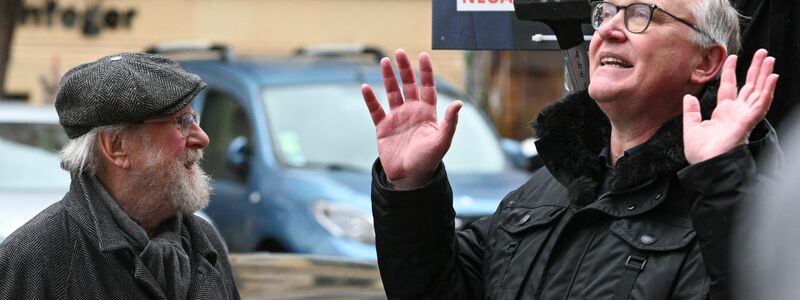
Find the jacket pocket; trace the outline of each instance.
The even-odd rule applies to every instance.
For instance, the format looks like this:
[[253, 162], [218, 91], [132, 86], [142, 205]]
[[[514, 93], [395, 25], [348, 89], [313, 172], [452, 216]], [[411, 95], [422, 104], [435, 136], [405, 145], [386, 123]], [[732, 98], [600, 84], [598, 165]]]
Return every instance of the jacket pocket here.
[[541, 248], [552, 230], [552, 224], [562, 215], [566, 208], [559, 206], [542, 206], [534, 208], [507, 208], [498, 219], [500, 223], [490, 240], [493, 249], [490, 253], [488, 272], [492, 287], [502, 288], [509, 288], [518, 287]]
[[610, 230], [617, 236], [634, 248], [645, 251], [666, 251], [679, 249], [689, 244], [695, 238], [695, 232], [693, 228], [666, 224], [652, 224], [656, 222], [639, 222], [629, 219], [622, 219], [611, 222]]
[[618, 263], [611, 264], [618, 270], [619, 277], [613, 288], [614, 299], [664, 299], [670, 294], [673, 284], [672, 280], [676, 279], [683, 260], [689, 252], [688, 247], [695, 237], [694, 228], [658, 222], [630, 219], [621, 219], [611, 223], [610, 228], [611, 232], [629, 246], [627, 252], [621, 252], [621, 256], [613, 260]]
[[528, 230], [551, 222], [563, 213], [566, 207], [556, 206], [542, 206], [535, 208], [509, 208], [509, 212], [505, 213], [499, 227], [511, 235], [521, 235]]

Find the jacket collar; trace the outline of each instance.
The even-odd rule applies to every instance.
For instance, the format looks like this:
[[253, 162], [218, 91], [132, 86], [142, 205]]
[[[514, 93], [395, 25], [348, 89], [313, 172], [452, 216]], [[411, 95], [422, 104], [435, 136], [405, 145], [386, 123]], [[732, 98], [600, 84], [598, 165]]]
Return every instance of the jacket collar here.
[[[533, 124], [538, 138], [536, 145], [543, 162], [559, 182], [567, 186], [570, 192], [570, 203], [582, 206], [589, 204], [597, 198], [596, 191], [603, 178], [605, 170], [605, 163], [598, 155], [603, 148], [608, 146], [610, 134], [610, 122], [585, 90], [569, 96], [544, 109]], [[624, 160], [619, 161], [609, 175], [610, 191], [622, 191], [638, 186], [654, 178], [675, 172], [686, 165], [683, 151], [682, 124], [680, 116], [666, 121], [653, 137], [640, 146], [636, 153]]]
[[[104, 191], [102, 185], [98, 187], [91, 182], [91, 175], [85, 174], [73, 175], [69, 191], [64, 197], [68, 213], [83, 229], [88, 239], [99, 249], [104, 252], [111, 252], [123, 249], [133, 249], [134, 246], [114, 221], [109, 210], [102, 202], [101, 195]], [[187, 214], [182, 216], [181, 238], [190, 243], [191, 249], [206, 258], [212, 265], [216, 265], [217, 253], [201, 226], [197, 222], [195, 217]], [[186, 249], [188, 254], [190, 249]]]
[[[203, 222], [199, 217], [189, 214], [183, 216], [183, 220], [182, 239], [188, 239], [193, 251], [198, 253], [206, 259], [212, 266], [216, 265], [218, 257], [217, 251], [211, 242], [208, 235], [208, 230], [204, 230], [202, 225], [199, 223]], [[223, 249], [219, 249], [220, 251], [224, 251]]]
[[[568, 96], [544, 109], [532, 124], [538, 138], [536, 144], [538, 152], [546, 167], [554, 177], [567, 188], [569, 203], [581, 207], [588, 205], [597, 199], [598, 186], [602, 183], [606, 163], [597, 155], [603, 148], [608, 146], [610, 135], [610, 122], [585, 90]], [[646, 204], [635, 211], [643, 212], [657, 205], [664, 200], [669, 181], [665, 176], [670, 176], [688, 165], [684, 157], [683, 143], [682, 116], [677, 116], [664, 123], [651, 139], [642, 144], [637, 151], [625, 160], [620, 160], [610, 174], [610, 192], [620, 194], [639, 193], [642, 189], [651, 190], [649, 194], [641, 194]], [[774, 176], [782, 171], [783, 154], [780, 148], [775, 130], [768, 121], [764, 120], [754, 128], [749, 137], [748, 148], [757, 162], [758, 173], [769, 176]], [[716, 105], [716, 93], [720, 82], [712, 81], [705, 86], [700, 98], [701, 112], [704, 120], [709, 119]], [[628, 215], [637, 213], [627, 211], [608, 212], [613, 215]], [[600, 203], [595, 204], [599, 207], [604, 205]]]
[[[569, 189], [571, 203], [584, 206], [592, 202], [597, 198], [596, 191], [604, 175], [605, 162], [597, 156], [603, 148], [608, 146], [610, 137], [610, 124], [608, 119], [589, 95], [587, 90], [583, 90], [567, 97], [545, 108], [532, 124], [537, 136], [537, 150], [545, 165], [555, 178]], [[679, 115], [665, 122], [660, 129], [633, 154], [628, 159], [620, 160], [610, 174], [610, 191], [623, 191], [639, 186], [656, 177], [674, 173], [687, 165], [684, 154], [683, 145], [682, 116]], [[774, 129], [764, 120], [756, 128], [750, 136], [750, 149], [755, 156], [764, 145], [769, 145], [770, 152], [779, 153]], [[701, 111], [704, 119], [708, 119], [716, 104], [716, 96], [719, 80], [707, 83], [700, 97]]]
[[113, 220], [110, 212], [103, 205], [97, 191], [93, 188], [89, 178], [92, 175], [85, 174], [73, 175], [69, 191], [65, 197], [68, 211], [70, 215], [83, 229], [88, 239], [99, 249], [104, 252], [109, 252], [125, 248], [132, 248], [131, 242], [127, 241], [124, 235], [117, 227]]

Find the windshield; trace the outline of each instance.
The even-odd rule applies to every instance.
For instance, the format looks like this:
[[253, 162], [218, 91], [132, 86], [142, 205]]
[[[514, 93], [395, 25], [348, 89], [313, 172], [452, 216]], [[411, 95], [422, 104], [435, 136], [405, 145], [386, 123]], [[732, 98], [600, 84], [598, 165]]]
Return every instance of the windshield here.
[[62, 128], [57, 124], [15, 123], [0, 123], [0, 175], [0, 190], [67, 190], [70, 182], [69, 173], [61, 169], [57, 151], [69, 140]]
[[[330, 84], [277, 87], [266, 88], [262, 93], [278, 157], [284, 164], [294, 167], [321, 167], [355, 169], [368, 172], [377, 156], [377, 151], [375, 130], [362, 98], [359, 85]], [[449, 173], [488, 173], [499, 172], [507, 168], [507, 163], [494, 132], [475, 107], [466, 103], [459, 113], [459, 124], [451, 147], [444, 160]], [[446, 106], [455, 100], [450, 97], [439, 93], [437, 108], [438, 120], [442, 120]], [[384, 98], [382, 107], [389, 108]]]

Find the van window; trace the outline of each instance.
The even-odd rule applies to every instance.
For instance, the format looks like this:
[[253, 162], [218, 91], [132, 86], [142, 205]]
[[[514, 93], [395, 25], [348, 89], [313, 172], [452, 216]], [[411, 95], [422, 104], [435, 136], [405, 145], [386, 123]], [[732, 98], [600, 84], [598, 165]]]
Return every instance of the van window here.
[[[318, 85], [286, 86], [272, 86], [263, 90], [262, 95], [267, 116], [278, 157], [281, 162], [290, 167], [303, 168], [330, 168], [356, 170], [368, 173], [378, 154], [377, 151], [375, 130], [360, 93], [360, 86], [355, 84], [320, 84]], [[465, 103], [459, 114], [458, 127], [450, 150], [444, 158], [448, 173], [493, 173], [505, 171], [509, 166], [495, 134], [491, 126], [474, 106]], [[443, 94], [439, 94], [437, 108], [438, 120], [442, 120], [446, 106], [455, 100]], [[384, 110], [389, 107], [382, 98]]]
[[250, 121], [239, 101], [232, 96], [218, 91], [210, 90], [208, 94], [205, 105], [202, 110], [201, 120], [201, 127], [209, 137], [211, 142], [205, 151], [204, 168], [208, 174], [217, 179], [224, 179], [244, 182], [246, 178], [236, 175], [233, 170], [227, 166], [226, 161], [228, 149], [230, 144], [235, 137], [244, 136], [247, 140], [249, 145], [253, 144]]

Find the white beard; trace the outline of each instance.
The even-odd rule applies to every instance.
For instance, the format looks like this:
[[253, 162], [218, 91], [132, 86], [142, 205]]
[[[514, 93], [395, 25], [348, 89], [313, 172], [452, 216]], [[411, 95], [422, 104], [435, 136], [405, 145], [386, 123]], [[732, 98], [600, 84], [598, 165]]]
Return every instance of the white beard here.
[[[210, 182], [210, 177], [202, 170], [198, 164], [203, 156], [202, 150], [187, 150], [180, 160], [174, 163], [171, 170], [167, 176], [167, 180], [170, 181], [169, 188], [169, 199], [176, 211], [184, 213], [191, 213], [205, 208], [208, 204], [211, 191]], [[184, 162], [194, 161], [191, 167], [191, 172], [184, 167]]]
[[[133, 182], [127, 187], [150, 195], [146, 198], [155, 199], [166, 196], [169, 202], [176, 212], [183, 213], [191, 213], [203, 209], [208, 205], [211, 192], [210, 177], [197, 165], [204, 155], [202, 150], [189, 149], [175, 161], [165, 163], [163, 153], [151, 148], [146, 155], [144, 166], [139, 170], [135, 171]], [[189, 169], [184, 166], [191, 161], [192, 163]]]

